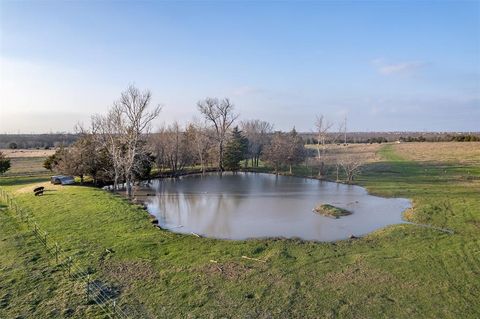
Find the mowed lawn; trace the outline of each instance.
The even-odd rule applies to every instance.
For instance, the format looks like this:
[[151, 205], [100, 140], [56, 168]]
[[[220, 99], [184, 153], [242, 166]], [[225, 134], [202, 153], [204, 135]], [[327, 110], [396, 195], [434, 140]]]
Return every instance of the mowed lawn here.
[[[410, 221], [453, 230], [453, 234], [409, 224], [390, 226], [360, 239], [326, 243], [279, 239], [236, 241], [216, 240], [176, 234], [155, 228], [150, 223], [146, 212], [122, 198], [99, 189], [77, 186], [66, 187], [46, 185], [47, 191], [43, 197], [33, 197], [31, 189], [47, 181], [42, 177], [0, 178], [0, 186], [16, 197], [20, 206], [33, 213], [40, 226], [55, 240], [83, 267], [91, 269], [93, 276], [119, 291], [117, 304], [135, 317], [156, 318], [395, 318], [480, 318], [480, 158], [470, 154], [464, 145], [470, 145], [475, 153], [478, 143], [453, 143], [443, 153], [437, 150], [434, 157], [417, 158], [414, 151], [431, 143], [389, 144], [378, 148], [377, 155], [382, 160], [369, 163], [357, 181], [373, 194], [412, 198], [415, 210], [406, 214]], [[0, 318], [104, 317], [98, 306], [85, 300], [81, 283], [66, 276], [12, 212], [3, 207], [0, 216]], [[452, 160], [452, 153], [458, 145], [470, 160]]]

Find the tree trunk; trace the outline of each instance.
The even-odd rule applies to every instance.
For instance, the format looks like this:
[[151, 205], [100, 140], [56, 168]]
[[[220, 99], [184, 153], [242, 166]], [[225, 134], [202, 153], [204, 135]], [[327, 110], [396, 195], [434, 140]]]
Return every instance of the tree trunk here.
[[219, 171], [223, 172], [223, 142], [220, 142], [219, 145], [219, 161], [218, 165]]
[[350, 172], [349, 174], [349, 178], [348, 179], [349, 183], [353, 182], [354, 177], [353, 172]]
[[116, 168], [114, 174], [114, 190], [115, 192], [118, 188], [118, 173]]
[[130, 177], [127, 177], [126, 175], [126, 193], [128, 197], [131, 197], [132, 193], [132, 187]]
[[200, 162], [202, 174], [203, 176], [205, 173], [205, 168], [203, 158], [204, 157], [200, 155]]
[[319, 171], [318, 175], [319, 177], [323, 177], [324, 175], [324, 163], [322, 160], [319, 167]]

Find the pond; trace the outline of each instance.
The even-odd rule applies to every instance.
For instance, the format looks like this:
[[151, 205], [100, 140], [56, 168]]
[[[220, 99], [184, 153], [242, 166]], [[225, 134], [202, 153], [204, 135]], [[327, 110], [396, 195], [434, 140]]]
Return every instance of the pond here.
[[[411, 206], [410, 200], [399, 198], [385, 198], [369, 195], [365, 189], [361, 187], [317, 180], [313, 179], [257, 173], [212, 173], [204, 175], [194, 175], [184, 176], [176, 179], [172, 178], [155, 180], [145, 188], [137, 192], [138, 196], [149, 194], [146, 198], [147, 209], [151, 214], [156, 216], [161, 227], [179, 233], [196, 234], [207, 237], [238, 240], [252, 238], [279, 237], [321, 241], [333, 241], [366, 234], [382, 227], [392, 224], [402, 223], [402, 212]], [[336, 219], [315, 214], [312, 209], [321, 202], [350, 210], [354, 214]]]

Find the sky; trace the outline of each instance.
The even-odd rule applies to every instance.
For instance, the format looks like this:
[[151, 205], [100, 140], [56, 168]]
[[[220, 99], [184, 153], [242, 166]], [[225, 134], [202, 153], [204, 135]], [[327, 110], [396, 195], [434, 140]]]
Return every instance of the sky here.
[[184, 123], [200, 116], [195, 103], [206, 97], [230, 97], [241, 120], [258, 119], [269, 121], [279, 130], [295, 129], [306, 132], [314, 130], [315, 116], [322, 114], [333, 123], [341, 123], [346, 116], [348, 131], [480, 131], [480, 1], [241, 1], [163, 1], [0, 1], [0, 133], [29, 133], [72, 132], [76, 123], [88, 125], [91, 114], [104, 113], [130, 84], [152, 91], [154, 104], [164, 105], [154, 127], [177, 121]]

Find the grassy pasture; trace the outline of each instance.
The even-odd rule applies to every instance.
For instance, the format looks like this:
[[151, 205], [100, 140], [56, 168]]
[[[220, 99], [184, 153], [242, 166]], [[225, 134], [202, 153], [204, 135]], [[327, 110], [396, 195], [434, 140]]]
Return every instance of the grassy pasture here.
[[46, 158], [51, 155], [54, 154], [55, 150], [29, 150], [17, 149], [13, 150], [9, 149], [2, 149], [0, 150], [11, 162], [11, 168], [3, 176], [30, 176], [47, 175], [51, 173], [42, 166]]
[[418, 162], [452, 163], [451, 164], [457, 163], [469, 165], [477, 165], [480, 161], [480, 142], [457, 143], [447, 142], [439, 142], [437, 143], [402, 143], [395, 146], [395, 152], [406, 159]]
[[[45, 197], [33, 197], [31, 188], [47, 181], [41, 177], [0, 178], [0, 186], [15, 195], [21, 205], [33, 212], [40, 225], [74, 257], [94, 270], [94, 275], [106, 280], [121, 291], [118, 302], [124, 309], [148, 318], [176, 317], [181, 318], [368, 318], [375, 317], [476, 318], [480, 316], [480, 187], [480, 159], [463, 149], [463, 143], [452, 143], [452, 148], [462, 147], [462, 158], [437, 161], [439, 156], [430, 154], [419, 160], [413, 151], [403, 150], [403, 144], [374, 145], [368, 153], [375, 153], [356, 182], [378, 195], [407, 197], [413, 199], [415, 209], [406, 216], [411, 221], [454, 230], [453, 235], [409, 224], [395, 225], [376, 231], [361, 239], [326, 243], [279, 239], [237, 241], [217, 240], [177, 234], [155, 228], [149, 223], [146, 212], [122, 198], [95, 188], [75, 186], [67, 187], [47, 185]], [[46, 318], [70, 316], [75, 318], [102, 317], [97, 307], [81, 300], [82, 287], [59, 272], [9, 210], [3, 208], [0, 214], [0, 318], [23, 317]], [[305, 168], [299, 167], [296, 172], [302, 174]], [[472, 157], [467, 163], [462, 159], [466, 157]]]

